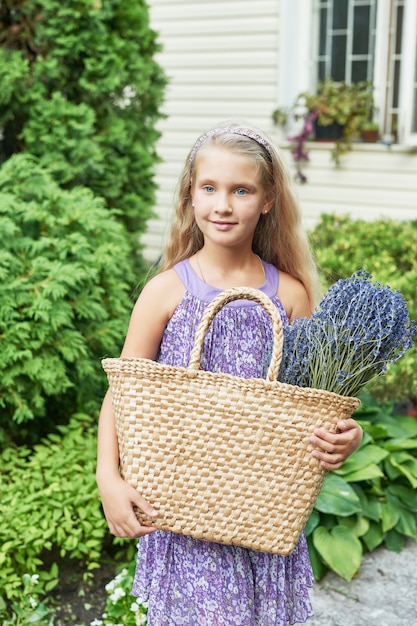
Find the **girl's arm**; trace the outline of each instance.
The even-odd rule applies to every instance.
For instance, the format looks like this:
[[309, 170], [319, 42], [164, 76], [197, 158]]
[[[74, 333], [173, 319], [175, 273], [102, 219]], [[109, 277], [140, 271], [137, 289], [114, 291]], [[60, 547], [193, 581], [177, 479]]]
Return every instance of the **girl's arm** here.
[[[104, 399], [99, 418], [96, 478], [102, 501], [103, 509], [111, 532], [116, 536], [134, 538], [153, 532], [156, 528], [141, 526], [134, 513], [133, 506], [139, 507], [142, 511], [151, 516], [157, 515], [151, 505], [132, 487], [123, 480], [119, 471], [119, 456], [117, 438], [111, 400], [111, 394], [109, 390]], [[172, 269], [153, 278], [144, 288], [133, 310], [121, 357], [155, 359], [167, 323], [183, 295], [184, 289], [176, 274]]]

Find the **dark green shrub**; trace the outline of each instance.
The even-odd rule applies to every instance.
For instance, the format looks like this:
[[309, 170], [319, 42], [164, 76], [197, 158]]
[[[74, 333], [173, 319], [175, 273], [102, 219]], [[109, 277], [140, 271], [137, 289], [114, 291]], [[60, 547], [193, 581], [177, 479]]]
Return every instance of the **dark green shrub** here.
[[86, 574], [99, 565], [104, 539], [108, 532], [106, 523], [101, 511], [100, 501], [95, 481], [96, 433], [96, 421], [84, 414], [73, 415], [68, 425], [59, 427], [59, 433], [51, 434], [33, 449], [23, 446], [6, 448], [0, 455], [0, 479], [1, 501], [0, 532], [0, 597], [10, 600], [21, 596], [24, 574], [39, 575], [38, 591], [48, 592], [57, 585], [59, 570], [56, 562], [45, 566], [53, 550], [58, 551], [59, 557], [83, 562]]
[[417, 419], [405, 416], [393, 415], [389, 407], [378, 406], [367, 393], [362, 398], [363, 403], [355, 415], [364, 429], [364, 437], [362, 445], [344, 464], [340, 469], [330, 473], [320, 494], [306, 528], [306, 533], [315, 576], [320, 579], [330, 568], [349, 581], [355, 574], [361, 564], [363, 552], [373, 550], [381, 544], [394, 551], [401, 551], [407, 538], [417, 539]]
[[4, 129], [0, 143], [0, 162], [21, 151], [27, 151], [39, 157], [41, 163], [50, 167], [56, 180], [67, 187], [81, 185], [90, 187], [95, 194], [105, 198], [107, 206], [120, 209], [120, 215], [131, 232], [143, 232], [154, 202], [153, 168], [156, 161], [155, 144], [159, 135], [155, 128], [166, 82], [163, 72], [153, 57], [159, 48], [156, 34], [149, 26], [148, 6], [144, 0], [28, 0], [16, 3], [7, 0], [0, 5], [0, 127]]
[[66, 420], [76, 410], [96, 411], [107, 384], [99, 358], [118, 354], [125, 334], [132, 305], [130, 295], [134, 279], [127, 232], [122, 223], [105, 207], [102, 199], [93, 197], [90, 190], [81, 187], [64, 192], [31, 157], [20, 154], [9, 159], [0, 170], [0, 236], [2, 243], [0, 254], [0, 424], [10, 429], [12, 420], [19, 423], [38, 417], [48, 417], [50, 425]]
[[[408, 302], [411, 318], [417, 320], [417, 221], [399, 221], [388, 219], [369, 221], [334, 215], [322, 215], [320, 221], [310, 235], [317, 261], [324, 279], [324, 288], [328, 287], [339, 279], [348, 277], [358, 269], [364, 269], [370, 272], [376, 280], [400, 291]], [[413, 346], [399, 362], [389, 368], [386, 374], [369, 387], [381, 401], [396, 400], [402, 401], [410, 398], [417, 399], [417, 346]]]

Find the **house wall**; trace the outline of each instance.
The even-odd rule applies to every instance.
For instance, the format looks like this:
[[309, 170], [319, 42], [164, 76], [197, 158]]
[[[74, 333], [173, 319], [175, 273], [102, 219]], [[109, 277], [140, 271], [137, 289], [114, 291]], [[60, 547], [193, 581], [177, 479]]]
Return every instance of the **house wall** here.
[[[175, 186], [188, 152], [201, 132], [227, 119], [247, 120], [266, 131], [276, 143], [284, 146], [289, 164], [293, 167], [286, 140], [272, 122], [271, 114], [282, 102], [284, 87], [282, 77], [288, 76], [288, 59], [279, 44], [288, 41], [288, 31], [280, 28], [287, 0], [149, 0], [151, 25], [159, 34], [164, 50], [157, 56], [169, 79], [163, 111], [167, 117], [158, 124], [162, 135], [157, 148], [162, 161], [156, 168], [156, 180], [158, 187], [155, 218], [149, 221], [147, 233], [142, 238], [147, 260], [156, 261], [163, 247], [172, 209]], [[355, 145], [353, 152], [343, 157], [341, 167], [336, 169], [331, 161], [329, 145], [311, 144], [310, 162], [306, 170], [308, 183], [297, 187], [306, 228], [312, 228], [322, 212], [348, 213], [355, 217], [374, 219], [382, 215], [400, 219], [417, 218], [417, 155], [394, 147], [389, 149], [381, 145]]]

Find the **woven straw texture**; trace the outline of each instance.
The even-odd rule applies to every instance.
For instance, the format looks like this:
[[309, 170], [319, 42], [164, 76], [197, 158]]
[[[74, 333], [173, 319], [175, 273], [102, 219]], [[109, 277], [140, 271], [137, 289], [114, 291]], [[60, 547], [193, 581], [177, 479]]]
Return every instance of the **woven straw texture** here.
[[[311, 454], [312, 446], [308, 439], [317, 426], [335, 432], [338, 419], [349, 418], [360, 403], [356, 398], [344, 397], [325, 391], [287, 385], [277, 381], [282, 352], [283, 336], [280, 317], [273, 303], [260, 291], [248, 287], [226, 290], [212, 301], [205, 311], [196, 333], [189, 366], [185, 368], [164, 365], [147, 359], [104, 359], [102, 365], [108, 376], [111, 391], [119, 445], [121, 470], [125, 480], [136, 488], [159, 512], [155, 527], [205, 540], [237, 545], [256, 550], [286, 555], [292, 552], [312, 510], [327, 473]], [[204, 336], [216, 313], [228, 302], [244, 298], [259, 302], [270, 316], [274, 334], [272, 358], [266, 379], [246, 379], [229, 375], [202, 371], [200, 367]], [[145, 525], [152, 521], [136, 509], [139, 521]]]

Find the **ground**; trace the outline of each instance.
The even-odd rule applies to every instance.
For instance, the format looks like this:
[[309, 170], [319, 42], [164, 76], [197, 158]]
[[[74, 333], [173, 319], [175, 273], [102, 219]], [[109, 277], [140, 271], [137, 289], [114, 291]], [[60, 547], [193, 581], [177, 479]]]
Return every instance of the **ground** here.
[[315, 616], [308, 624], [312, 626], [417, 626], [417, 543], [410, 541], [400, 554], [380, 548], [364, 556], [362, 564], [356, 577], [350, 582], [345, 581], [333, 573], [329, 573], [321, 582], [317, 584], [311, 593]]
[[95, 571], [93, 580], [87, 583], [83, 583], [79, 572], [74, 572], [73, 565], [71, 571], [67, 572], [61, 568], [61, 583], [55, 591], [59, 607], [54, 622], [54, 626], [89, 626], [90, 622], [101, 617], [105, 606], [107, 595], [105, 589], [105, 585], [114, 578], [115, 572], [115, 568], [114, 563], [107, 562], [99, 569]]

